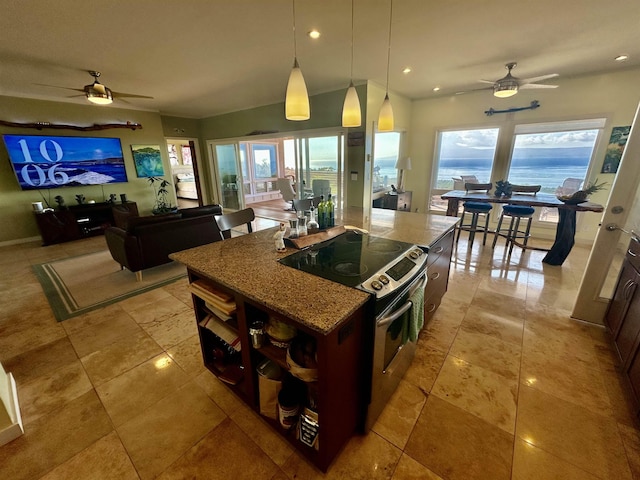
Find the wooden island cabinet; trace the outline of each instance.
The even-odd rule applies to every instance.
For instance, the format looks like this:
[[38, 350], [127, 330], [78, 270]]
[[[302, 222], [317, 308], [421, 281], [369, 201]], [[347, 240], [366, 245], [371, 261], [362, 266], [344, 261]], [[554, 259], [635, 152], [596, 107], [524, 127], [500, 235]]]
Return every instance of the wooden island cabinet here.
[[620, 273], [615, 291], [606, 316], [607, 327], [611, 334], [624, 373], [630, 381], [630, 385], [636, 401], [636, 413], [640, 415], [640, 239], [634, 235], [629, 244], [624, 262]]
[[[204, 365], [311, 462], [325, 472], [353, 434], [363, 432], [370, 392], [370, 363], [374, 314], [372, 298], [369, 294], [281, 264], [277, 260], [296, 251], [289, 246], [285, 252], [276, 252], [273, 237], [276, 229], [268, 229], [172, 254], [171, 258], [187, 266]], [[455, 219], [380, 209], [369, 223], [367, 213], [352, 209], [339, 215], [337, 222], [368, 229], [371, 235], [385, 236], [427, 246], [433, 251], [434, 284], [424, 292], [434, 313], [446, 288]], [[310, 378], [299, 375], [297, 367], [288, 357], [286, 345], [277, 346], [277, 341], [257, 345], [252, 342], [251, 329], [257, 324], [267, 325], [278, 324], [294, 332], [292, 342], [304, 337], [307, 345], [313, 345], [311, 354], [315, 360], [315, 374]], [[290, 429], [282, 426], [276, 406], [279, 388], [296, 388], [300, 417]], [[275, 365], [282, 375], [266, 382], [261, 374], [265, 364]]]

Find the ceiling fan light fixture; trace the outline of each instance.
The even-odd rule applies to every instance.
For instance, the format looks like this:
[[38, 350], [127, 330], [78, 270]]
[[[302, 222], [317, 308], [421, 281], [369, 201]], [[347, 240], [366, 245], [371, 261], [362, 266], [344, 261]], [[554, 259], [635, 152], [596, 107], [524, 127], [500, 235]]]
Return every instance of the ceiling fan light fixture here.
[[93, 83], [95, 84], [84, 86], [85, 93], [87, 100], [94, 104], [103, 105], [107, 105], [113, 103], [113, 96], [111, 90], [98, 82]]
[[514, 95], [518, 92], [518, 82], [514, 79], [507, 79], [494, 84], [494, 96], [500, 98], [506, 98], [510, 97]]

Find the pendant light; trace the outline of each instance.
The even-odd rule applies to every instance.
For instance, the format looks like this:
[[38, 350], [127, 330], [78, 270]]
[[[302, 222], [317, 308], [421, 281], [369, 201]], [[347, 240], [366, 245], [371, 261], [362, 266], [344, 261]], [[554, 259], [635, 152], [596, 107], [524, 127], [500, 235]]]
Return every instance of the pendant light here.
[[342, 127], [357, 127], [361, 125], [361, 108], [359, 98], [355, 87], [353, 83], [353, 54], [354, 46], [353, 42], [354, 32], [354, 2], [351, 0], [351, 60], [350, 83], [344, 101], [342, 115]]
[[389, 96], [389, 77], [390, 61], [391, 39], [392, 14], [393, 8], [393, 0], [390, 0], [390, 12], [388, 48], [387, 69], [386, 90], [386, 94], [379, 114], [378, 123], [378, 131], [394, 131], [394, 119], [393, 112]]
[[287, 120], [300, 121], [310, 119], [310, 111], [308, 94], [306, 86], [297, 58], [297, 51], [295, 25], [295, 0], [292, 0], [293, 8], [293, 29], [294, 51], [294, 62], [292, 70], [290, 74], [286, 91], [285, 106], [285, 116]]

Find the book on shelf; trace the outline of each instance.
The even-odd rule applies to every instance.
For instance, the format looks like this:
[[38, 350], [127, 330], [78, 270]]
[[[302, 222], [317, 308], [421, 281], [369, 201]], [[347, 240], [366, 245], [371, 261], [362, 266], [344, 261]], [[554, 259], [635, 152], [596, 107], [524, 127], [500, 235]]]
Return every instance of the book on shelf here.
[[229, 316], [234, 314], [236, 310], [236, 304], [232, 296], [216, 290], [206, 283], [197, 280], [190, 284], [189, 288], [192, 293], [207, 302], [218, 310], [224, 313], [224, 315]]
[[226, 322], [232, 320], [233, 317], [224, 313], [224, 312], [215, 307], [214, 305], [209, 302], [205, 300], [205, 307], [212, 313], [220, 319]]
[[241, 350], [241, 344], [238, 332], [228, 326], [224, 323], [219, 321], [211, 315], [207, 315], [204, 319], [199, 322], [200, 326], [209, 330], [219, 338], [226, 344], [238, 352]]

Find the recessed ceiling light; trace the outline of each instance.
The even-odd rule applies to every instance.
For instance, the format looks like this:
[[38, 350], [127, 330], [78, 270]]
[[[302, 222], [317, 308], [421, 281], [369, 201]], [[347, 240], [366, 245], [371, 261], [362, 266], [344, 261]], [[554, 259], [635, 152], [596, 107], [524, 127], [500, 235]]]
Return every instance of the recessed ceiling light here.
[[411, 72], [413, 70], [409, 67], [405, 67], [404, 69], [403, 67], [402, 73], [407, 74]]
[[628, 55], [624, 54], [623, 54], [616, 56], [614, 60], [620, 62], [628, 60]]
[[433, 90], [434, 92], [438, 92], [440, 89], [440, 87], [438, 86], [434, 87]]
[[321, 35], [319, 31], [315, 29], [309, 32], [308, 31], [308, 36], [313, 39], [318, 39]]

